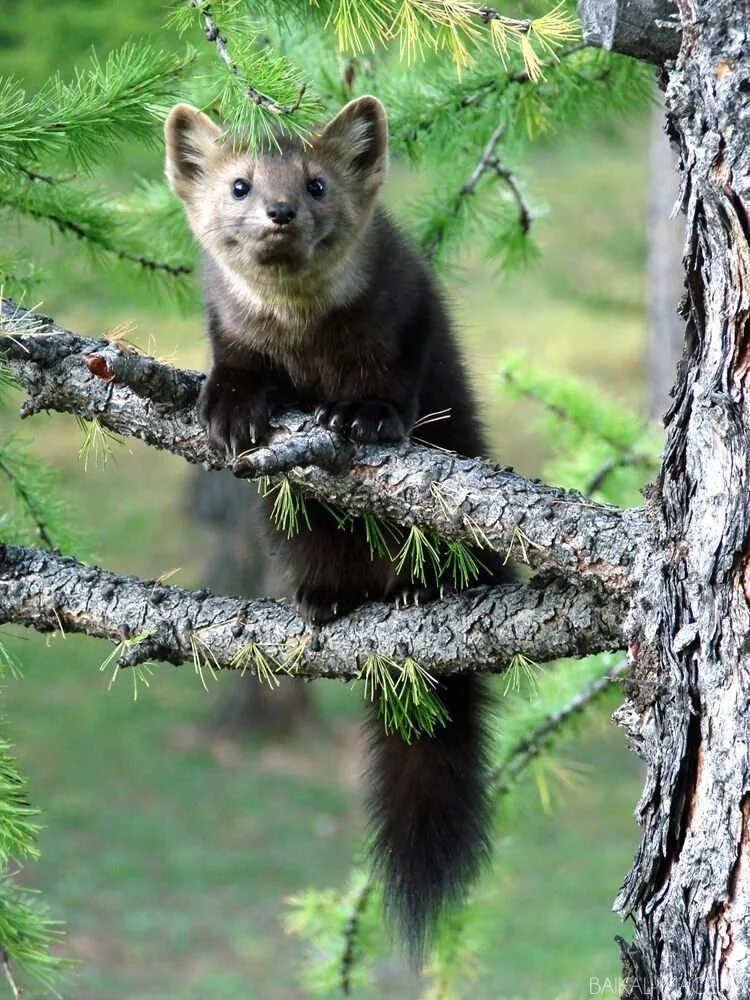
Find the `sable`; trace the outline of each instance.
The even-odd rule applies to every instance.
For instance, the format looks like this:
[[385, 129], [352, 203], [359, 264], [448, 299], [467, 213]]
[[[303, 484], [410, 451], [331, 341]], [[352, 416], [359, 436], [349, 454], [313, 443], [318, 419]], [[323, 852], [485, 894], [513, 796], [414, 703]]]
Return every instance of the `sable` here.
[[[610, 592], [628, 592], [632, 557], [643, 537], [642, 510], [622, 510], [581, 495], [524, 478], [493, 463], [446, 454], [414, 442], [397, 446], [354, 446], [297, 412], [274, 418], [274, 430], [267, 443], [234, 466], [238, 472], [249, 477], [285, 475], [308, 496], [328, 501], [357, 514], [370, 513], [406, 526], [417, 522], [445, 537], [472, 543], [480, 536], [511, 562], [577, 577]], [[174, 368], [119, 345], [73, 335], [51, 321], [4, 299], [0, 301], [0, 353], [30, 397], [22, 411], [24, 416], [49, 409], [100, 421], [105, 428], [217, 470], [233, 466], [209, 444], [194, 409], [204, 375]], [[105, 380], [91, 373], [91, 359], [100, 357], [111, 374]]]

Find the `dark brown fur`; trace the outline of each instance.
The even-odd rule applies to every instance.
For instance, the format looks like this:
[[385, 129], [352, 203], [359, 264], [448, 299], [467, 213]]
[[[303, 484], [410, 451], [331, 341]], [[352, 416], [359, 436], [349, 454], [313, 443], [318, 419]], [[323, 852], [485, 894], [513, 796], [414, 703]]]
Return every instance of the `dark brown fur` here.
[[[201, 396], [201, 413], [213, 443], [236, 455], [263, 439], [271, 413], [294, 405], [314, 411], [320, 423], [361, 443], [399, 441], [420, 417], [449, 409], [449, 418], [425, 424], [416, 433], [430, 443], [471, 457], [485, 452], [476, 411], [442, 301], [425, 265], [375, 201], [388, 159], [384, 109], [374, 98], [362, 98], [348, 105], [308, 146], [291, 142], [255, 155], [220, 140], [217, 128], [195, 110], [178, 105], [167, 122], [168, 175], [204, 248], [205, 299], [214, 362]], [[442, 905], [460, 900], [487, 850], [487, 802], [483, 782], [482, 684], [477, 677], [447, 680], [441, 693], [452, 721], [442, 730], [409, 746], [374, 722], [371, 806], [375, 867], [385, 878], [387, 901], [398, 917], [412, 953], [419, 958]], [[344, 532], [325, 508], [308, 500], [310, 526], [289, 539], [276, 534], [273, 547], [286, 569], [290, 595], [310, 621], [321, 622], [346, 613], [366, 600], [437, 596], [414, 584], [406, 571], [398, 576], [390, 559], [371, 559], [361, 522]], [[234, 177], [246, 178], [254, 188], [239, 206], [231, 202], [228, 188]], [[276, 228], [264, 213], [279, 203], [296, 213], [289, 224]], [[482, 552], [483, 583], [503, 576], [498, 562]], [[326, 196], [313, 199], [306, 187], [312, 177], [323, 177]]]

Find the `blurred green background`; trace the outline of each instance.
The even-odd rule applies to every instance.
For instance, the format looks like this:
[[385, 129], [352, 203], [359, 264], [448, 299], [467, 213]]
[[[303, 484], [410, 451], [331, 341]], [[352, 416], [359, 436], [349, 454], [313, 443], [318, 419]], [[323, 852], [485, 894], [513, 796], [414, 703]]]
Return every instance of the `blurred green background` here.
[[[41, 889], [54, 915], [67, 923], [66, 953], [81, 961], [63, 995], [84, 1000], [184, 1000], [304, 997], [296, 979], [302, 944], [282, 931], [285, 898], [304, 886], [341, 885], [361, 843], [359, 693], [324, 682], [313, 686], [319, 721], [288, 740], [207, 737], [202, 725], [226, 677], [207, 695], [189, 667], [161, 667], [135, 703], [127, 675], [111, 687], [99, 668], [109, 648], [76, 636], [47, 638], [13, 632], [12, 643], [26, 670], [22, 680], [5, 682], [3, 715], [28, 777], [33, 801], [43, 808], [42, 860], [21, 875], [21, 881]], [[489, 263], [465, 254], [445, 280], [497, 458], [535, 475], [547, 454], [527, 404], [504, 401], [494, 380], [499, 360], [509, 351], [521, 351], [539, 366], [584, 377], [636, 410], [643, 407], [645, 348], [644, 279], [648, 122], [645, 116], [569, 136], [554, 136], [535, 152], [524, 170], [536, 199], [546, 201], [550, 212], [535, 223], [542, 258], [526, 271], [499, 280]], [[572, 789], [560, 785], [550, 810], [543, 809], [532, 777], [497, 836], [497, 865], [480, 886], [475, 930], [483, 964], [466, 994], [483, 1000], [580, 998], [591, 995], [590, 980], [619, 974], [615, 935], [623, 930], [609, 908], [638, 841], [632, 812], [640, 791], [640, 769], [607, 714], [617, 703], [615, 694], [563, 753], [581, 777]], [[170, 582], [197, 586], [216, 541], [213, 531], [188, 519], [184, 496], [191, 470], [180, 460], [128, 442], [103, 469], [77, 460], [82, 434], [70, 418], [39, 416], [20, 429], [58, 470], [74, 520], [88, 540], [88, 555], [113, 569], [151, 577], [180, 568]], [[93, 268], [80, 247], [40, 226], [25, 226], [19, 236], [46, 272], [33, 301], [65, 327], [95, 336], [128, 322], [132, 341], [181, 366], [205, 368], [208, 354], [196, 295], [184, 309], [165, 290], [150, 287], [125, 263]], [[0, 2], [0, 75], [16, 74], [32, 90], [56, 70], [67, 76], [93, 45], [101, 55], [132, 36], [154, 35], [166, 49], [181, 45], [163, 26], [167, 9], [147, 0], [126, 3], [60, 0], [43, 8], [29, 0]], [[112, 190], [129, 191], [136, 175], [157, 178], [163, 150], [126, 149], [100, 178]], [[421, 987], [396, 956], [367, 997], [417, 998]], [[386, 197], [397, 207], [407, 201], [416, 179], [397, 165]], [[2, 414], [4, 430], [17, 427], [13, 406]]]

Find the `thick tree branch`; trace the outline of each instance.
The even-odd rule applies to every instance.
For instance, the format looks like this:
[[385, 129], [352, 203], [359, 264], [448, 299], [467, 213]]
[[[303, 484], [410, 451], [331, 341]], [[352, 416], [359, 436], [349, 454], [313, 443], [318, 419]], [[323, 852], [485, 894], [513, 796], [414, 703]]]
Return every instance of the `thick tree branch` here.
[[265, 655], [272, 667], [306, 677], [353, 678], [373, 652], [401, 661], [408, 656], [439, 676], [467, 670], [501, 671], [519, 654], [538, 662], [620, 648], [623, 607], [616, 601], [601, 601], [598, 594], [558, 580], [540, 586], [520, 584], [478, 589], [422, 606], [397, 609], [389, 605], [369, 604], [348, 617], [315, 630], [287, 604], [267, 599], [252, 601], [215, 595], [203, 590], [187, 590], [113, 573], [46, 550], [7, 545], [0, 548], [0, 621], [24, 625], [39, 631], [80, 632], [121, 644], [119, 663], [127, 667], [149, 660], [160, 660], [177, 664], [192, 660], [207, 668], [253, 667], [257, 655]]
[[582, 22], [584, 40], [587, 44], [630, 56], [659, 65], [676, 58], [680, 49], [681, 27], [675, 0], [579, 0], [578, 11]]
[[[394, 447], [358, 447], [319, 427], [304, 414], [289, 413], [279, 416], [268, 444], [235, 462], [234, 472], [248, 478], [285, 476], [307, 495], [328, 501], [356, 514], [370, 513], [405, 526], [416, 523], [443, 536], [495, 549], [512, 560], [547, 569], [616, 593], [628, 590], [632, 558], [642, 533], [642, 513], [593, 502], [580, 494], [531, 481], [481, 459], [468, 459], [412, 443]], [[0, 353], [29, 394], [22, 417], [47, 409], [73, 413], [87, 420], [96, 419], [114, 433], [135, 437], [212, 469], [226, 468], [225, 459], [211, 449], [197, 419], [194, 404], [204, 377], [198, 373], [178, 370], [120, 345], [78, 337], [59, 328], [50, 319], [24, 311], [7, 300], [0, 300]]]

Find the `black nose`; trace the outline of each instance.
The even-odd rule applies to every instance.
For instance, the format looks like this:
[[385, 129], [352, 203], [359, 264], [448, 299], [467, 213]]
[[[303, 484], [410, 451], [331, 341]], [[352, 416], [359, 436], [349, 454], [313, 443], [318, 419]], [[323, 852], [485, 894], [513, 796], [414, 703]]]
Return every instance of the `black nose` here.
[[296, 211], [290, 203], [286, 202], [276, 202], [267, 206], [266, 211], [267, 216], [277, 225], [285, 225], [292, 221], [296, 215]]

